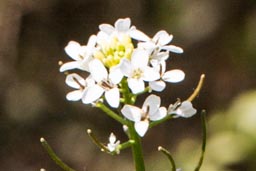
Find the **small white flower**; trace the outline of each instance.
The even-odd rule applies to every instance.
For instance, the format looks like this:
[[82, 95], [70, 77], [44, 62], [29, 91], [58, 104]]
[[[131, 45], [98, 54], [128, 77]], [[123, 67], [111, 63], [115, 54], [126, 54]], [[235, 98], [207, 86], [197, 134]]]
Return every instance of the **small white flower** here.
[[112, 132], [109, 137], [109, 143], [107, 145], [108, 150], [111, 152], [117, 151], [115, 152], [120, 153], [119, 149], [118, 151], [118, 146], [120, 145], [120, 141], [116, 139], [116, 137]]
[[156, 91], [160, 92], [164, 90], [166, 86], [166, 83], [164, 82], [177, 83], [181, 81], [184, 80], [185, 76], [185, 74], [182, 70], [176, 69], [170, 70], [166, 72], [165, 73], [166, 67], [166, 63], [167, 62], [163, 61], [159, 64], [157, 64], [153, 66], [159, 73], [160, 71], [160, 79], [158, 80], [149, 82], [149, 85], [151, 89]]
[[67, 75], [66, 80], [65, 79], [66, 84], [73, 88], [77, 89], [71, 92], [66, 95], [67, 100], [72, 101], [77, 101], [81, 99], [83, 95], [83, 94], [87, 89], [89, 87], [94, 84], [94, 80], [92, 80], [89, 76], [86, 80], [77, 74], [76, 73], [72, 73], [72, 74]]
[[181, 117], [188, 118], [196, 114], [197, 110], [194, 108], [193, 107], [191, 102], [189, 101], [185, 101], [180, 104], [173, 104], [175, 105], [171, 104], [168, 108], [168, 112], [166, 113], [170, 114], [174, 114], [177, 117]]
[[[112, 80], [110, 77], [110, 74], [108, 74], [107, 70], [104, 66], [101, 61], [97, 59], [93, 59], [89, 64], [89, 71], [90, 69], [91, 77], [98, 83], [91, 86], [90, 86], [86, 92], [83, 95], [82, 99], [85, 104], [91, 103], [95, 101], [101, 97], [104, 92], [106, 100], [110, 106], [116, 108], [119, 106], [120, 100], [120, 93], [118, 88], [116, 84], [118, 84], [119, 83], [121, 79], [120, 78], [116, 78]], [[123, 75], [112, 73], [112, 75], [118, 77]]]
[[93, 53], [95, 49], [96, 41], [97, 39], [95, 35], [90, 36], [90, 37], [86, 46], [81, 46], [78, 42], [72, 41], [71, 40], [65, 48], [65, 52], [75, 61], [68, 62], [63, 64], [60, 68], [60, 72], [63, 72], [68, 70], [77, 69], [88, 71], [88, 66], [89, 62], [92, 58]]
[[140, 49], [136, 49], [133, 53], [130, 61], [126, 59], [123, 59], [120, 64], [120, 68], [122, 72], [127, 78], [129, 88], [131, 89], [134, 94], [144, 91], [145, 87], [145, 85], [144, 81], [148, 81], [146, 82], [158, 80], [160, 78], [160, 74], [154, 69], [148, 66], [148, 62], [149, 58], [148, 53], [145, 51]]
[[156, 121], [161, 119], [165, 117], [167, 113], [167, 111], [165, 107], [160, 107], [161, 101], [160, 97], [159, 97], [155, 95], [152, 95], [148, 96], [143, 104], [142, 108], [139, 108], [135, 106], [129, 105], [124, 105], [124, 106], [121, 110], [122, 114], [128, 119], [134, 122], [135, 122], [134, 125], [136, 132], [142, 137], [144, 136], [148, 129], [149, 125], [149, 121]]
[[133, 38], [137, 40], [144, 41], [150, 40], [149, 39], [149, 37], [142, 32], [138, 30], [137, 30], [135, 26], [131, 26], [131, 22], [130, 18], [126, 18], [122, 19], [119, 19], [115, 22], [114, 27], [112, 25], [108, 24], [101, 24], [99, 27], [100, 31], [104, 32], [105, 33], [110, 36], [118, 36], [116, 37], [121, 38], [123, 34], [126, 34]]
[[172, 45], [166, 45], [171, 42], [173, 38], [174, 37], [166, 32], [167, 31], [162, 30], [158, 32], [157, 32], [151, 40], [144, 42], [142, 42], [138, 44], [139, 48], [142, 48], [148, 51], [150, 55], [150, 62], [159, 62], [159, 63], [166, 60], [169, 56], [169, 52], [179, 53], [183, 53], [183, 52], [182, 48]]

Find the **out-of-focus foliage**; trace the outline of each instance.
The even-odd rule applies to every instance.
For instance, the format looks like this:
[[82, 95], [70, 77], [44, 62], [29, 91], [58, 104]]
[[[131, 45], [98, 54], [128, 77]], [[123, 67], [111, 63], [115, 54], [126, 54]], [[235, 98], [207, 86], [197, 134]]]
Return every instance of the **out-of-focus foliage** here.
[[[249, 91], [239, 96], [235, 99], [227, 110], [223, 110], [213, 113], [211, 117], [209, 117], [208, 128], [208, 139], [206, 153], [205, 157], [205, 161], [203, 165], [202, 170], [213, 171], [230, 171], [234, 170], [249, 171], [254, 171], [256, 167], [255, 159], [256, 153], [256, 91]], [[190, 139], [186, 139], [181, 142], [177, 151], [178, 161], [180, 165], [184, 167], [184, 170], [192, 170], [197, 161], [199, 156], [200, 144], [199, 140]], [[186, 152], [186, 155], [183, 153]]]

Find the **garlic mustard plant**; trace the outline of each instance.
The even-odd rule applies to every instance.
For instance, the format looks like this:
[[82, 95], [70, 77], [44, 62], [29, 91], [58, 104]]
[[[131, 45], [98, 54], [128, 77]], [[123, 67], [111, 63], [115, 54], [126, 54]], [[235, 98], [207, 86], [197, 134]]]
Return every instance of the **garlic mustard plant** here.
[[[60, 61], [60, 72], [65, 72], [66, 76], [66, 84], [74, 90], [66, 94], [66, 99], [70, 101], [80, 101], [86, 105], [91, 104], [92, 106], [100, 109], [123, 126], [124, 130], [127, 135], [127, 141], [121, 143], [113, 133], [110, 134], [108, 144], [101, 143], [95, 136], [89, 128], [87, 132], [93, 141], [102, 151], [113, 155], [118, 154], [123, 150], [131, 147], [136, 171], [145, 171], [145, 167], [141, 144], [141, 140], [151, 128], [168, 120], [180, 117], [187, 118], [191, 117], [197, 113], [197, 111], [192, 104], [193, 99], [198, 95], [203, 83], [204, 75], [202, 75], [197, 87], [190, 97], [184, 100], [178, 99], [175, 103], [171, 103], [168, 107], [161, 106], [161, 96], [155, 95], [154, 92], [160, 92], [164, 91], [168, 83], [178, 83], [185, 79], [185, 73], [180, 69], [175, 69], [167, 70], [167, 61], [172, 53], [180, 54], [183, 53], [183, 48], [170, 44], [174, 36], [164, 30], [160, 30], [152, 37], [147, 35], [132, 25], [130, 18], [121, 18], [116, 21], [113, 26], [109, 24], [103, 24], [99, 25], [99, 31], [94, 35], [90, 36], [87, 44], [83, 45], [73, 40], [69, 42], [65, 48], [67, 55], [74, 60], [64, 63]], [[159, 147], [159, 151], [163, 152], [170, 160], [173, 167], [172, 171], [176, 170], [175, 162], [168, 151], [162, 147]], [[137, 104], [135, 99], [142, 94], [148, 94], [141, 108]], [[58, 161], [55, 157], [55, 153], [50, 150], [44, 139], [42, 143], [49, 153], [52, 158]], [[65, 164], [60, 161], [58, 164], [62, 167], [67, 168]], [[201, 156], [200, 165], [196, 168], [200, 168], [202, 157]], [[205, 147], [205, 138], [203, 142]]]

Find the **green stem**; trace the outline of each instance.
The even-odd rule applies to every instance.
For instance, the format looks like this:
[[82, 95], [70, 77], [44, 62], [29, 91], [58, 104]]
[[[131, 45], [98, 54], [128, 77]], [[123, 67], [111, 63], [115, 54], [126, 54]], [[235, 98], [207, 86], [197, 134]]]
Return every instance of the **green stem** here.
[[160, 124], [161, 123], [162, 123], [170, 119], [172, 119], [173, 116], [172, 115], [168, 115], [162, 119], [156, 121], [150, 122], [149, 127], [150, 128], [151, 128]]
[[[141, 142], [141, 138], [137, 133], [134, 127], [134, 123], [128, 120], [129, 124], [125, 124], [128, 126], [128, 133], [129, 139], [134, 141], [134, 142], [131, 147], [132, 149], [133, 158], [135, 166], [135, 170], [138, 171], [145, 171], [144, 159], [143, 156]], [[124, 100], [124, 104], [128, 104], [133, 105], [136, 101], [136, 99], [137, 95], [132, 94], [129, 89], [128, 84], [126, 79], [124, 79], [121, 81], [122, 95]]]
[[145, 171], [145, 168], [143, 156], [141, 143], [141, 139], [137, 133], [136, 132], [134, 128], [134, 126], [132, 122], [129, 127], [129, 132], [131, 141], [132, 140], [134, 140], [134, 144], [130, 147], [132, 147], [132, 152], [135, 165], [136, 171]]
[[122, 124], [125, 125], [129, 124], [127, 120], [125, 120], [121, 117], [106, 106], [102, 103], [101, 102], [97, 102], [99, 103], [96, 103], [96, 107], [97, 107], [101, 109], [103, 111], [109, 116]]
[[207, 137], [206, 133], [207, 135], [206, 121], [205, 114], [206, 116], [206, 112], [204, 109], [201, 113], [201, 117], [202, 127], [203, 128], [202, 133], [202, 141], [201, 154], [198, 164], [195, 169], [194, 171], [199, 171], [202, 165], [204, 159], [204, 155], [206, 147], [206, 137], [207, 139], [206, 135]]
[[160, 146], [158, 148], [159, 152], [160, 151], [167, 156], [172, 166], [172, 171], [176, 171], [176, 167], [175, 162], [169, 151], [164, 148]]
[[53, 161], [65, 171], [75, 171], [75, 170], [71, 168], [62, 161], [55, 153], [47, 142], [44, 138], [41, 138], [40, 141], [42, 145], [52, 159]]

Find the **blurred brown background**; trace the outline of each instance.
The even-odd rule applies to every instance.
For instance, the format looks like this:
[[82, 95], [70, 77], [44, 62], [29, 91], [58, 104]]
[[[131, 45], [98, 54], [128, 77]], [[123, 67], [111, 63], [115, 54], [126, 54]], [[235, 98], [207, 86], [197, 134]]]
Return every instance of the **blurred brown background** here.
[[[209, 124], [209, 144], [203, 171], [256, 171], [256, 97], [255, 92], [256, 84], [256, 0], [250, 0], [139, 0], [78, 0], [74, 1], [66, 0], [0, 0], [0, 117], [0, 170], [14, 171], [18, 170], [34, 171], [44, 167], [47, 171], [55, 171], [60, 170], [47, 155], [41, 146], [39, 140], [41, 136], [45, 137], [61, 158], [73, 167], [80, 171], [128, 171], [133, 170], [131, 155], [129, 150], [122, 151], [119, 156], [110, 156], [99, 151], [88, 138], [85, 132], [86, 128], [91, 128], [103, 142], [108, 142], [109, 132], [114, 132], [122, 141], [126, 140], [121, 126], [98, 110], [85, 105], [80, 102], [69, 102], [65, 100], [65, 94], [70, 90], [64, 83], [65, 76], [59, 72], [58, 60], [66, 61], [70, 60], [63, 50], [70, 39], [86, 45], [89, 35], [97, 33], [99, 24], [104, 23], [112, 24], [120, 17], [130, 17], [134, 26], [152, 36], [160, 29], [164, 29], [174, 35], [173, 44], [181, 46], [186, 52], [180, 55], [172, 54], [168, 64], [168, 68], [182, 68], [186, 74], [186, 79], [182, 83], [169, 85], [162, 95], [164, 104], [175, 102], [176, 98], [186, 99], [193, 91], [201, 74], [206, 73], [206, 81], [200, 96], [194, 101], [194, 105], [198, 110], [207, 109]], [[166, 171], [170, 166], [166, 158], [157, 152], [157, 146], [162, 145], [168, 148], [178, 160], [178, 166], [188, 170], [192, 170], [199, 156], [200, 142], [200, 118], [198, 114], [190, 119], [176, 119], [163, 124], [149, 131], [143, 140], [147, 169], [153, 171]]]

